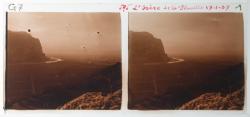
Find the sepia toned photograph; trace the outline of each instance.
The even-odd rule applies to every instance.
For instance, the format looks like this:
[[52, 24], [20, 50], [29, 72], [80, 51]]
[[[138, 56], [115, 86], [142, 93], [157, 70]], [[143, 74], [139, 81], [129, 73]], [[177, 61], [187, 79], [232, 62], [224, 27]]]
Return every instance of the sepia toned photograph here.
[[5, 89], [5, 109], [29, 110], [38, 109], [61, 109], [106, 110], [115, 110], [120, 109], [121, 105], [121, 54], [121, 29], [120, 14], [116, 13], [94, 12], [90, 13], [86, 12], [82, 13], [65, 12], [8, 12], [6, 22], [7, 22], [6, 37], [6, 66]]
[[129, 62], [128, 95], [128, 108], [135, 110], [244, 110], [245, 85], [244, 72], [244, 55], [243, 18], [242, 13], [129, 13]]

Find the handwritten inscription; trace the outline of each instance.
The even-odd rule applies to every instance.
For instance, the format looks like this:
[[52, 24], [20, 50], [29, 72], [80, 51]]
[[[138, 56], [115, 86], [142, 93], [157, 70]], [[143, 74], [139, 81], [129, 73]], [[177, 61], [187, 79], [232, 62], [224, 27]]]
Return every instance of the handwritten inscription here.
[[183, 4], [179, 5], [170, 4], [165, 5], [157, 4], [159, 5], [149, 4], [122, 4], [119, 6], [119, 10], [123, 12], [130, 11], [193, 11], [197, 10], [204, 11], [230, 11], [228, 10], [232, 9], [236, 10], [241, 11], [242, 9], [240, 4], [236, 6], [237, 5], [232, 6], [232, 5], [199, 5], [187, 5]]

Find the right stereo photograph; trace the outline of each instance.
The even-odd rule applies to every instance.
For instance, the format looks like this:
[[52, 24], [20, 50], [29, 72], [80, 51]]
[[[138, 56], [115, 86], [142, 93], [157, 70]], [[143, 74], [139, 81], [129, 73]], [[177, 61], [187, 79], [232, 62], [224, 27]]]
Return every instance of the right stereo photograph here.
[[129, 53], [128, 108], [134, 110], [240, 110], [244, 109], [245, 86], [244, 71], [244, 40], [243, 17], [242, 13], [129, 13]]

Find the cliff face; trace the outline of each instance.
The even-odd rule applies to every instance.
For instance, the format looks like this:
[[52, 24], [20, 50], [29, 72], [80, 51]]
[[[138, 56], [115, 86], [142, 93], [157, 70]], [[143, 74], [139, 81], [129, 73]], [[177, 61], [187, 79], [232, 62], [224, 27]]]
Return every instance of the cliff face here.
[[166, 60], [167, 60], [168, 56], [165, 53], [163, 45], [160, 39], [155, 38], [151, 33], [145, 32], [131, 32], [133, 31], [129, 32], [129, 59], [130, 63], [143, 63], [158, 62], [162, 62]]
[[36, 62], [45, 61], [46, 59], [46, 57], [42, 50], [42, 47], [40, 42], [39, 39], [37, 39], [33, 37], [29, 34], [25, 32], [18, 32], [8, 31], [7, 36], [7, 61], [10, 63], [30, 62]]

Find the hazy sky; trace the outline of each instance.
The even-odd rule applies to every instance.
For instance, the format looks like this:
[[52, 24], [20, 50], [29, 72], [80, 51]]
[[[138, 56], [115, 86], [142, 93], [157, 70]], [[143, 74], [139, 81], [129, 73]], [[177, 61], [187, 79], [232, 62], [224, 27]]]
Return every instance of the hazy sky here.
[[164, 45], [165, 50], [167, 54], [172, 55], [224, 55], [243, 56], [243, 29], [242, 14], [238, 13], [129, 13], [129, 30], [134, 31], [145, 31], [150, 32], [156, 37], [161, 39]]
[[8, 29], [14, 31], [26, 31], [31, 28], [31, 35], [40, 39], [44, 52], [48, 55], [58, 54], [65, 55], [70, 55], [79, 56], [77, 55], [86, 56], [92, 55], [95, 56], [101, 55], [108, 56], [114, 56], [119, 57], [121, 48], [120, 45], [121, 40], [120, 33], [120, 15], [117, 13], [8, 13]]

